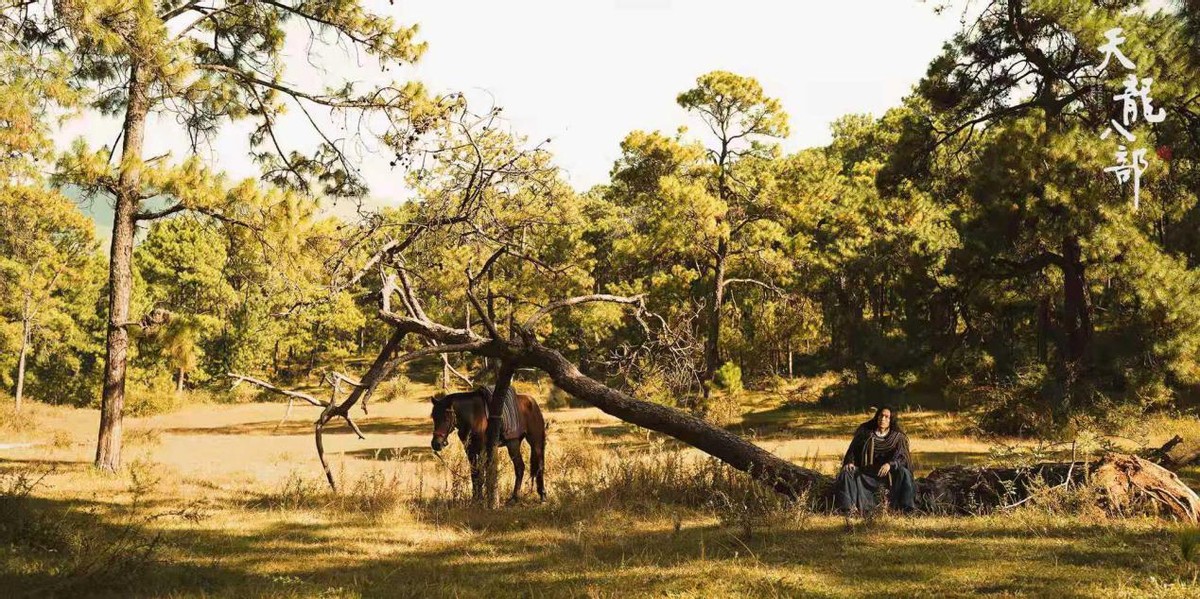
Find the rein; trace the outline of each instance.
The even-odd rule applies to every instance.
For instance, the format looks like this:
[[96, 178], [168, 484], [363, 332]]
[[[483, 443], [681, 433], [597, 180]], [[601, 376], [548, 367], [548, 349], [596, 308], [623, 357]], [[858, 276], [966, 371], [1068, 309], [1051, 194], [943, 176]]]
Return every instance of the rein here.
[[[448, 474], [454, 479], [456, 479], [461, 482], [464, 481], [470, 482], [470, 477], [462, 475], [454, 471], [452, 467], [447, 463], [441, 454], [441, 452], [434, 452], [435, 456], [443, 466]], [[458, 426], [453, 421], [450, 429], [446, 432], [447, 446], [449, 445], [450, 436]], [[453, 412], [453, 402], [447, 408]], [[456, 421], [458, 415], [454, 414], [453, 417]]]
[[460, 482], [465, 481], [470, 481], [469, 476], [464, 476], [454, 471], [444, 459], [440, 452], [435, 452], [435, 455], [444, 467], [449, 475], [454, 479], [458, 479]]

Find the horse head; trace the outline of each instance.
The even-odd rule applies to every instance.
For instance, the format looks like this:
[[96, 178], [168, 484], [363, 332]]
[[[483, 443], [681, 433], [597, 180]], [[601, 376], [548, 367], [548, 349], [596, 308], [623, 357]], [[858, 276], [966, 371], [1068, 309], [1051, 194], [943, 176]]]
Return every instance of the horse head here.
[[433, 405], [431, 416], [433, 420], [433, 433], [431, 444], [433, 451], [438, 452], [448, 445], [448, 436], [456, 427], [456, 418], [453, 408], [453, 397], [449, 395], [441, 398], [430, 398]]

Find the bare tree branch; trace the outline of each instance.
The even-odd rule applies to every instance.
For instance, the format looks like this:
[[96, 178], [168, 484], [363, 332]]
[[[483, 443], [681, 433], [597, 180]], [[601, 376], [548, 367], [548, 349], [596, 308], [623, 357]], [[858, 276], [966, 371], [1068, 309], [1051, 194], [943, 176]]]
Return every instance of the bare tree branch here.
[[627, 297], [607, 294], [593, 294], [570, 298], [552, 303], [543, 308], [526, 320], [522, 326], [527, 330], [532, 330], [533, 325], [550, 313], [559, 309], [584, 303], [597, 302], [607, 302], [625, 304], [633, 304], [644, 308], [645, 293]]
[[285, 396], [291, 398], [302, 400], [314, 406], [321, 407], [326, 407], [326, 402], [321, 401], [312, 396], [305, 393], [284, 389], [257, 378], [230, 372], [227, 377], [235, 379], [235, 386], [243, 381], [248, 382], [268, 390]]

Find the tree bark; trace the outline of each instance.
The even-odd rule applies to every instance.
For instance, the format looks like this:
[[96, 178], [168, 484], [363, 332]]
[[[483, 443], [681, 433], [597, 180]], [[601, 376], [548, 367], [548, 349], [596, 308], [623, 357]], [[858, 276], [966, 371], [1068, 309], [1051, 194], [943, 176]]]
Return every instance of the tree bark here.
[[343, 417], [353, 427], [349, 417], [349, 410], [358, 402], [362, 401], [364, 414], [367, 410], [367, 402], [374, 389], [392, 373], [399, 364], [392, 356], [398, 351], [407, 332], [396, 329], [360, 381], [360, 385], [354, 388], [346, 400], [340, 404], [330, 404], [315, 424], [315, 442], [321, 464], [331, 488], [336, 489], [336, 481], [325, 457], [322, 436], [324, 426], [335, 417]]
[[842, 342], [835, 346], [835, 351], [839, 357], [838, 368], [843, 369], [851, 368], [854, 372], [857, 386], [865, 385], [869, 377], [862, 345], [863, 323], [864, 319], [862, 302], [847, 288], [847, 283], [844, 277], [840, 277], [835, 287], [839, 308], [839, 319], [841, 323], [841, 330], [838, 336]]
[[556, 351], [542, 346], [535, 346], [526, 357], [529, 363], [548, 373], [557, 387], [613, 416], [632, 424], [668, 435], [708, 454], [768, 485], [788, 497], [796, 498], [818, 483], [828, 479], [818, 472], [795, 465], [728, 431], [682, 411], [654, 403], [638, 400], [624, 393], [606, 386], [580, 372], [577, 367]]
[[129, 336], [124, 323], [128, 322], [132, 287], [132, 254], [136, 224], [135, 217], [140, 200], [141, 162], [146, 117], [149, 111], [148, 82], [142, 67], [135, 63], [130, 70], [129, 95], [124, 124], [121, 166], [116, 195], [109, 268], [109, 305], [104, 382], [95, 466], [104, 471], [116, 471], [121, 466], [122, 422], [125, 399], [126, 371]]
[[723, 304], [726, 270], [726, 255], [728, 248], [726, 239], [722, 239], [718, 242], [717, 255], [714, 267], [714, 286], [711, 305], [709, 311], [708, 334], [706, 338], [705, 353], [705, 369], [703, 379], [704, 387], [703, 391], [705, 398], [709, 396], [711, 383], [720, 364], [720, 353], [721, 309]]
[[1045, 364], [1048, 358], [1048, 342], [1050, 326], [1050, 303], [1049, 298], [1042, 296], [1038, 301], [1037, 314], [1037, 348], [1038, 358], [1041, 363]]
[[[558, 388], [626, 422], [665, 434], [696, 448], [765, 483], [789, 497], [797, 497], [817, 483], [828, 479], [818, 472], [795, 465], [730, 432], [680, 410], [641, 400], [607, 386], [587, 376], [558, 352], [533, 341], [519, 344], [502, 340], [493, 340], [470, 352], [510, 363], [512, 367], [531, 366], [546, 372]], [[480, 342], [484, 339], [467, 330], [448, 327], [432, 322], [425, 322], [381, 310], [380, 317], [405, 332], [410, 332], [446, 345]]]
[[1084, 266], [1081, 261], [1081, 249], [1077, 239], [1072, 236], [1065, 236], [1062, 245], [1062, 267], [1064, 300], [1063, 321], [1065, 329], [1066, 345], [1064, 355], [1066, 362], [1073, 365], [1078, 363], [1085, 358], [1092, 333], [1089, 305], [1087, 304]]
[[30, 312], [31, 308], [31, 294], [27, 292], [25, 296], [25, 304], [22, 322], [22, 335], [17, 368], [17, 376], [15, 392], [15, 410], [20, 411], [22, 407], [27, 355], [30, 338], [32, 316]]
[[500, 441], [503, 403], [515, 371], [515, 365], [512, 361], [502, 360], [499, 366], [494, 387], [490, 399], [488, 407], [488, 424], [485, 451], [485, 500], [488, 506], [494, 508], [499, 507], [497, 447]]

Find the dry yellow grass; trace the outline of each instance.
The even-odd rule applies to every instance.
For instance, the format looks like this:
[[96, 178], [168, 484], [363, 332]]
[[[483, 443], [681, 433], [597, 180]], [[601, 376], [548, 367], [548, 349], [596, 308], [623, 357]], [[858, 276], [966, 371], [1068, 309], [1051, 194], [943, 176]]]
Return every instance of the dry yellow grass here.
[[[282, 404], [198, 405], [127, 423], [126, 471], [105, 476], [90, 469], [98, 413], [32, 404], [32, 427], [0, 431], [0, 443], [40, 443], [0, 450], [0, 469], [10, 512], [14, 501], [11, 483], [19, 476], [46, 475], [20, 506], [24, 534], [0, 558], [0, 597], [42, 592], [64, 595], [208, 597], [415, 597], [485, 595], [560, 596], [974, 596], [1196, 596], [1195, 567], [1179, 558], [1173, 525], [1152, 519], [1107, 520], [1049, 515], [1034, 509], [978, 518], [890, 518], [853, 522], [787, 507], [694, 455], [589, 408], [552, 411], [547, 480], [552, 500], [487, 511], [465, 502], [464, 459], [456, 443], [444, 465], [429, 452], [429, 387], [413, 383], [410, 398], [375, 404], [360, 421], [369, 439], [360, 442], [350, 434], [326, 434], [327, 447], [344, 491], [335, 497], [326, 490], [313, 447], [310, 409], [296, 408], [291, 420], [279, 426]], [[751, 393], [745, 401], [751, 412], [733, 426], [788, 458], [827, 470], [833, 468], [861, 414], [828, 415], [809, 405], [784, 405], [778, 396]], [[987, 460], [991, 443], [965, 435], [961, 417], [933, 412], [905, 413], [919, 468]], [[1184, 421], [1157, 422], [1159, 436]], [[696, 496], [697, 491], [722, 495], [721, 502]], [[129, 577], [103, 569], [108, 565], [131, 572]]]

